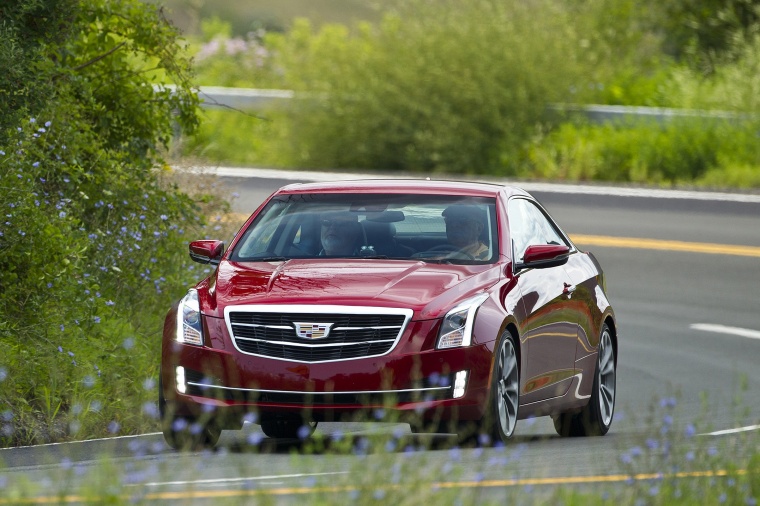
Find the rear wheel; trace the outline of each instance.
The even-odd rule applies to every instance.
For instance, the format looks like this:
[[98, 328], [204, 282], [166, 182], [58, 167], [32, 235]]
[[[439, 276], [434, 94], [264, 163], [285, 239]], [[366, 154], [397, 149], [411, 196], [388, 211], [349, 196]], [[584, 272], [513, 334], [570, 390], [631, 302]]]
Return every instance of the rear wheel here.
[[616, 388], [616, 357], [614, 343], [608, 326], [603, 324], [598, 351], [598, 359], [591, 396], [588, 404], [578, 413], [563, 413], [554, 418], [554, 425], [557, 432], [560, 436], [569, 437], [597, 436], [605, 435], [610, 427], [614, 412]]

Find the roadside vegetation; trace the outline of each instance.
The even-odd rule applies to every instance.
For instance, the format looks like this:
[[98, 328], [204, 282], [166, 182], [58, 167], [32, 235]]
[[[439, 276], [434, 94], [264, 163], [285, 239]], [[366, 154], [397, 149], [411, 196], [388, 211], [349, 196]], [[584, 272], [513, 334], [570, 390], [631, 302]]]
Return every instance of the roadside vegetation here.
[[[297, 98], [293, 107], [247, 114], [231, 111], [203, 111], [204, 121], [197, 136], [185, 142], [185, 152], [211, 163], [288, 167], [473, 174], [535, 179], [542, 178], [665, 185], [698, 185], [714, 187], [757, 187], [760, 183], [760, 160], [757, 148], [760, 52], [759, 7], [755, 2], [668, 1], [655, 3], [642, 0], [540, 1], [534, 2], [479, 0], [468, 2], [446, 1], [388, 3], [366, 21], [341, 24], [298, 19], [279, 24], [251, 21], [247, 31], [238, 19], [211, 18], [194, 24], [193, 49], [199, 84], [296, 90]], [[695, 109], [703, 114], [667, 120], [625, 121], [597, 124], [578, 114], [558, 112], [553, 104], [593, 104]]]
[[[217, 504], [265, 504], [296, 501], [305, 504], [439, 504], [444, 505], [525, 504], [603, 505], [607, 504], [686, 505], [721, 504], [755, 506], [760, 495], [760, 457], [756, 431], [718, 437], [710, 435], [709, 417], [686, 421], [680, 414], [678, 397], [667, 395], [653, 400], [647, 413], [625, 413], [623, 409], [617, 410], [615, 426], [619, 429], [605, 438], [618, 451], [616, 458], [610, 459], [602, 476], [575, 476], [571, 470], [557, 477], [524, 467], [524, 455], [537, 446], [546, 452], [553, 441], [521, 441], [519, 435], [512, 444], [469, 448], [454, 447], [447, 436], [412, 435], [402, 426], [376, 431], [369, 423], [356, 433], [326, 432], [319, 428], [311, 437], [272, 446], [259, 430], [248, 428], [228, 447], [209, 453], [180, 455], [168, 453], [147, 438], [130, 442], [130, 449], [138, 459], [123, 461], [104, 455], [91, 455], [84, 461], [65, 461], [61, 466], [47, 466], [47, 480], [32, 480], [17, 470], [5, 482], [0, 474], [2, 497], [9, 503], [72, 502], [120, 504], [152, 504], [158, 501], [209, 500]], [[207, 488], [193, 480], [213, 478], [207, 471], [219, 459], [234, 465], [222, 477], [229, 483], [225, 489]], [[255, 476], [271, 476], [285, 462], [292, 471], [288, 481], [268, 485], [255, 480]], [[567, 460], [582, 469], [595, 457], [591, 451]], [[746, 423], [739, 406], [735, 405], [738, 424]], [[313, 469], [313, 455], [319, 455], [320, 468]], [[80, 489], [75, 486], [79, 478], [86, 484]], [[181, 489], [170, 484], [183, 483]]]
[[[199, 274], [186, 257], [187, 237], [204, 236], [225, 204], [214, 197], [209, 187], [179, 192], [171, 171], [164, 169], [162, 154], [177, 128], [190, 133], [198, 127], [197, 98], [191, 90], [191, 67], [178, 42], [176, 30], [153, 8], [134, 0], [17, 0], [0, 5], [0, 210], [0, 384], [0, 446], [33, 444], [141, 432], [155, 425], [156, 382], [163, 313]], [[169, 82], [178, 85], [176, 94], [152, 85]]]

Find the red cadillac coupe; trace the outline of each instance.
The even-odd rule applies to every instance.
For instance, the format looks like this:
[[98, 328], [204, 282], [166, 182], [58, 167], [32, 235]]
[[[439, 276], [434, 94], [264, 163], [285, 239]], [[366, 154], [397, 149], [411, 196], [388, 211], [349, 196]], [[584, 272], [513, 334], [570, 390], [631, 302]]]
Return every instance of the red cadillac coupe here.
[[213, 274], [198, 283], [167, 313], [163, 334], [159, 401], [165, 439], [174, 448], [215, 445], [222, 429], [240, 429], [245, 419], [254, 420], [270, 438], [307, 438], [319, 421], [343, 421], [380, 410], [390, 419], [408, 421], [413, 429], [476, 435], [480, 440], [505, 441], [512, 436], [518, 419], [550, 415], [560, 436], [604, 435], [612, 423], [615, 400], [618, 332], [613, 311], [606, 295], [603, 271], [592, 253], [579, 251], [538, 202], [522, 189], [493, 184], [406, 180], [377, 180], [351, 182], [295, 184], [280, 188], [253, 213], [226, 250], [222, 241], [202, 240], [190, 243], [190, 255], [195, 261], [216, 266]]

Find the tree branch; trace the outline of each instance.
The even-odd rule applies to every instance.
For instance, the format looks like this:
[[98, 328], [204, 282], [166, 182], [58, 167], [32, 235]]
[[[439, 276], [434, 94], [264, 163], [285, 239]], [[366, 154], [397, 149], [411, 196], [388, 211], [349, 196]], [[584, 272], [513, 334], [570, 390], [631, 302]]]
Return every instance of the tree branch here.
[[78, 66], [73, 69], [74, 71], [78, 71], [91, 65], [105, 58], [113, 53], [119, 49], [126, 44], [125, 40], [107, 52], [92, 59]]

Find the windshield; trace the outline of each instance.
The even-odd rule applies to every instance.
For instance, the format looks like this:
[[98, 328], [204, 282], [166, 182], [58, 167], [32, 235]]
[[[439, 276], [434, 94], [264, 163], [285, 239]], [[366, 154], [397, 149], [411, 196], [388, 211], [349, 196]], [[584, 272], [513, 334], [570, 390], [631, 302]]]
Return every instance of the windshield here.
[[231, 261], [274, 261], [301, 258], [381, 258], [448, 263], [494, 263], [498, 257], [498, 242], [494, 198], [481, 198], [433, 195], [361, 194], [298, 194], [280, 196], [270, 201], [244, 233], [230, 256]]

